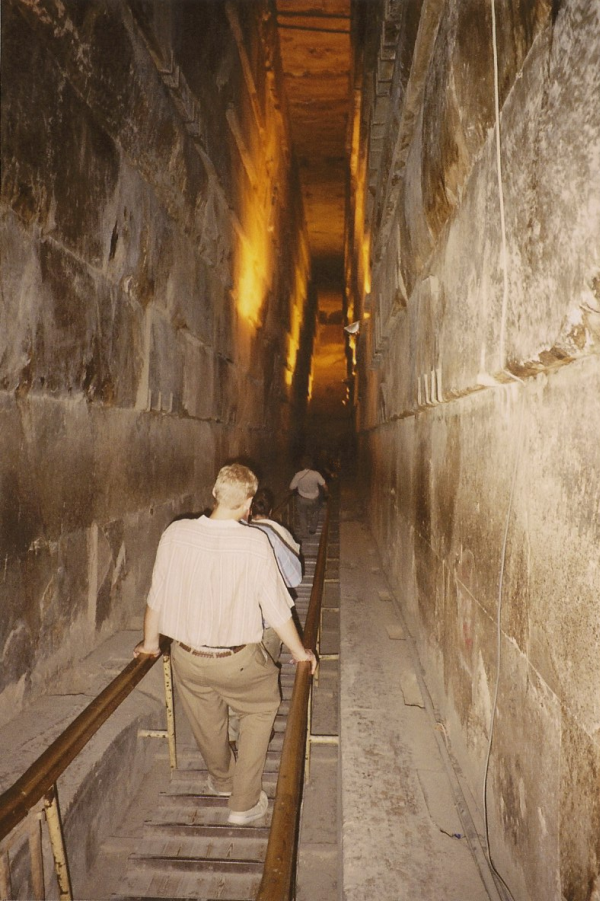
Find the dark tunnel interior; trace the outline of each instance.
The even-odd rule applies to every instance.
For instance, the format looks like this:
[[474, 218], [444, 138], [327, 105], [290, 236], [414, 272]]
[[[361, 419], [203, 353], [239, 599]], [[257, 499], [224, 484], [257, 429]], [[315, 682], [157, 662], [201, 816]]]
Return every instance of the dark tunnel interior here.
[[[280, 499], [307, 451], [340, 488], [340, 572], [373, 545], [386, 588], [401, 611], [451, 754], [492, 835], [486, 837], [516, 901], [597, 901], [600, 896], [600, 441], [600, 1], [589, 0], [1, 0], [0, 539], [0, 788], [4, 791], [48, 734], [67, 718], [65, 699], [87, 690], [77, 676], [83, 660], [101, 660], [104, 643], [140, 626], [157, 546], [169, 522], [211, 507], [214, 478], [224, 461], [244, 460]], [[60, 699], [36, 735], [31, 712], [49, 698]], [[338, 890], [346, 901], [370, 900], [341, 875]], [[380, 678], [373, 662], [374, 696], [401, 683]], [[342, 640], [367, 628], [371, 614], [346, 633], [341, 606]]]

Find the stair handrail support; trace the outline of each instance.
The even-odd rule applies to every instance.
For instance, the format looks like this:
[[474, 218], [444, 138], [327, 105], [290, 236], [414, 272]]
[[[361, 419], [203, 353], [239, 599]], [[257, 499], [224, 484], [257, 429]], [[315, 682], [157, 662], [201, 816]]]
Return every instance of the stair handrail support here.
[[[310, 662], [304, 661], [296, 664], [296, 672], [283, 744], [280, 766], [263, 874], [255, 901], [290, 901], [293, 889], [299, 830], [299, 818], [302, 789], [311, 681]], [[327, 553], [331, 501], [327, 500], [310, 600], [303, 635], [304, 648], [315, 651], [317, 645]]]
[[[173, 705], [168, 695], [167, 676], [167, 660], [170, 668], [170, 639], [165, 639], [161, 641], [161, 654], [156, 657], [141, 656], [131, 661], [86, 707], [32, 764], [19, 779], [0, 796], [0, 845], [6, 845], [5, 841], [32, 812], [36, 812], [36, 805], [43, 805], [45, 817], [48, 826], [59, 892], [60, 901], [72, 901], [72, 890], [62, 824], [58, 806], [57, 781], [69, 765], [88, 743], [107, 719], [111, 716], [161, 656], [165, 662], [165, 681], [167, 716], [167, 729], [163, 734], [168, 737], [171, 756], [175, 754], [174, 724], [168, 708]], [[4, 857], [7, 867], [10, 863], [8, 849]], [[10, 873], [3, 876], [3, 881], [10, 882]], [[32, 859], [32, 869], [37, 865]]]

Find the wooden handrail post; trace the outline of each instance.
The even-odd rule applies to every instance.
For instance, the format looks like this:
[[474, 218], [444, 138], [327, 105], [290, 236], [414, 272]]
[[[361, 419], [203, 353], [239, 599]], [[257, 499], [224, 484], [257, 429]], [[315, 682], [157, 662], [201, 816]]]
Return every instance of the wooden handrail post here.
[[173, 770], [177, 769], [176, 732], [174, 709], [173, 687], [171, 658], [170, 653], [163, 655], [163, 669], [165, 689], [166, 716], [167, 718], [167, 735], [168, 739], [170, 768]]
[[55, 866], [55, 870], [59, 891], [60, 901], [73, 901], [72, 888], [61, 822], [56, 786], [54, 785], [46, 795], [44, 799], [44, 804], [50, 839]]
[[30, 812], [29, 817], [29, 844], [31, 865], [32, 887], [35, 900], [45, 898], [45, 888], [41, 825], [42, 814], [39, 810], [38, 812]]
[[0, 898], [12, 898], [13, 894], [12, 889], [11, 874], [10, 861], [8, 849], [4, 849], [0, 855]]

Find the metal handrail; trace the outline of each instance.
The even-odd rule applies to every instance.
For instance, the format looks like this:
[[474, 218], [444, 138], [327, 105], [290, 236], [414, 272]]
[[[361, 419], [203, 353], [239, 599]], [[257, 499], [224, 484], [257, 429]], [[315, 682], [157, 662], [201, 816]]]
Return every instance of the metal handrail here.
[[[126, 698], [159, 658], [141, 657], [131, 661], [123, 670], [77, 717], [10, 788], [0, 796], [0, 840], [7, 836], [54, 785], [59, 777], [112, 713]], [[160, 647], [163, 653], [169, 649], [166, 644]]]
[[[287, 901], [291, 896], [297, 847], [302, 780], [311, 682], [310, 662], [301, 662], [296, 665], [296, 673], [284, 739], [275, 799], [262, 879], [255, 901]], [[309, 606], [304, 631], [303, 645], [314, 652], [317, 644], [327, 552], [330, 512], [330, 506], [328, 502], [321, 536]]]
[[[39, 817], [43, 808], [49, 832], [60, 901], [71, 901], [73, 896], [67, 854], [65, 846], [56, 785], [58, 779], [104, 723], [131, 692], [157, 661], [155, 657], [142, 656], [131, 661], [122, 671], [76, 718], [9, 789], [0, 796], [0, 842], [11, 836], [7, 841], [18, 840], [24, 820], [33, 816]], [[170, 658], [169, 653], [170, 639], [164, 639], [161, 645], [165, 682], [167, 714], [167, 729], [162, 733], [154, 733], [168, 738], [171, 766], [175, 766], [175, 741], [170, 692]], [[34, 828], [30, 833], [30, 844], [32, 884], [37, 898], [45, 898], [43, 872], [42, 849], [38, 831]], [[12, 897], [9, 852], [5, 847], [0, 858], [0, 889], [4, 897]]]

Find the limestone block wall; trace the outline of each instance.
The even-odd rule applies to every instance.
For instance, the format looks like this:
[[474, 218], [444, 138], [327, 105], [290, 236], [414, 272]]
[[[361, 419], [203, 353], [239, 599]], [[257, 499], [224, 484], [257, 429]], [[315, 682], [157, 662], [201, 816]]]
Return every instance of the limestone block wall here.
[[[577, 0], [496, 3], [502, 189], [505, 231], [501, 219], [495, 124], [494, 61], [490, 4], [424, 2], [411, 7], [418, 20], [413, 47], [399, 45], [389, 80], [386, 128], [371, 134], [372, 185], [370, 209], [372, 280], [370, 296], [358, 298], [362, 311], [357, 403], [363, 472], [369, 472], [371, 521], [418, 647], [450, 743], [484, 815], [485, 794], [492, 860], [518, 901], [590, 901], [600, 888], [600, 653], [600, 443], [597, 436], [600, 419], [600, 3]], [[374, 96], [363, 117], [364, 134], [373, 123], [378, 104]]]
[[159, 535], [175, 515], [205, 508], [217, 468], [227, 459], [243, 454], [268, 469], [269, 460], [286, 450], [289, 421], [294, 417], [292, 388], [303, 357], [302, 325], [313, 304], [308, 298], [308, 257], [300, 196], [279, 92], [280, 76], [275, 28], [269, 4], [202, 3], [87, 0], [9, 0], [2, 4], [2, 141], [0, 361], [0, 657], [0, 720], [4, 720], [104, 638], [142, 612]]

